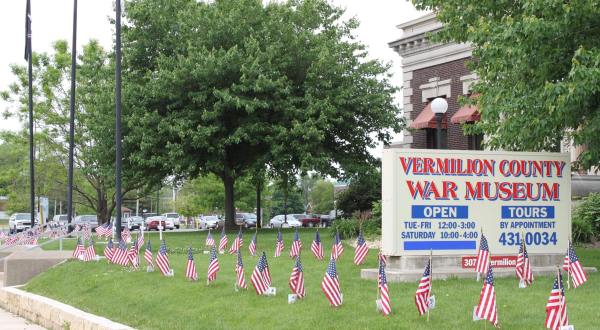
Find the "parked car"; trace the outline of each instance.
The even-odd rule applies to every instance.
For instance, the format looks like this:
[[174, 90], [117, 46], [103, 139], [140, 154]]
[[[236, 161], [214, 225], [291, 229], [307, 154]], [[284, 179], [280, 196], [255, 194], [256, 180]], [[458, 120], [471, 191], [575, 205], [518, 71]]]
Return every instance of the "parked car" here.
[[336, 212], [338, 217], [342, 215], [343, 213], [343, 211], [339, 210], [331, 210], [328, 214], [322, 215], [320, 216], [322, 225], [326, 227], [331, 225], [331, 224], [336, 218]]
[[180, 227], [181, 222], [181, 218], [179, 214], [177, 213], [165, 213], [161, 215], [174, 222], [173, 223], [175, 228], [179, 229]]
[[255, 214], [251, 213], [236, 213], [236, 224], [239, 226], [243, 226], [246, 228], [251, 228], [256, 227], [257, 217]]
[[269, 222], [269, 227], [274, 228], [290, 228], [301, 227], [302, 223], [294, 217], [291, 215], [287, 215], [287, 223], [286, 220], [286, 216], [284, 215], [276, 215], [276, 216], [272, 218]]
[[199, 224], [200, 228], [205, 229], [215, 229], [222, 225], [223, 225], [224, 221], [220, 219], [217, 215], [210, 215], [206, 216], [201, 216], [200, 219]]
[[75, 217], [69, 227], [72, 231], [77, 225], [82, 226], [86, 225], [92, 230], [94, 230], [97, 226], [98, 228], [98, 223], [97, 216], [95, 215], [80, 215]]
[[31, 228], [32, 224], [31, 218], [31, 214], [29, 213], [15, 213], [10, 216], [9, 221], [9, 227], [11, 231], [16, 231], [18, 232]]
[[54, 224], [56, 224], [60, 226], [63, 226], [67, 224], [68, 222], [68, 215], [64, 214], [60, 214], [62, 215], [54, 215], [52, 220]]
[[140, 216], [132, 216], [127, 218], [121, 223], [122, 228], [126, 226], [129, 230], [133, 230], [138, 229], [143, 226], [145, 230], [145, 222], [144, 218]]
[[293, 218], [294, 217], [301, 222], [303, 227], [313, 227], [317, 226], [321, 223], [321, 219], [318, 216], [310, 214], [292, 214]]
[[158, 214], [156, 213], [143, 213], [142, 216], [145, 220], [146, 219], [150, 217], [158, 216]]
[[159, 216], [152, 216], [145, 219], [145, 224], [148, 231], [153, 230], [159, 230], [158, 226], [161, 225], [164, 231], [167, 228], [166, 219], [165, 217]]

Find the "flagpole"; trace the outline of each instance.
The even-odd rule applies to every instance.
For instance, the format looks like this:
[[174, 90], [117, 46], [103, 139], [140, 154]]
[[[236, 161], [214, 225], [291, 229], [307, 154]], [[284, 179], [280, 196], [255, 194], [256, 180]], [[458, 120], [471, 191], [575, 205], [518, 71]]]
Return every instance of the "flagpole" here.
[[[476, 281], [479, 282], [480, 280], [480, 274], [478, 270], [476, 269], [477, 276]], [[482, 227], [480, 228], [481, 232], [481, 237], [483, 237], [483, 229]], [[481, 245], [479, 248], [478, 255], [480, 250], [481, 250]], [[480, 240], [481, 242], [481, 239]]]
[[26, 58], [28, 61], [28, 99], [29, 121], [29, 158], [30, 180], [30, 208], [32, 227], [35, 226], [35, 194], [34, 161], [34, 136], [33, 131], [34, 127], [33, 118], [33, 99], [32, 54], [32, 42], [31, 19], [31, 7], [30, 0], [27, 1], [26, 16]]
[[[429, 262], [430, 271], [429, 278], [430, 283], [429, 286], [429, 295], [428, 299], [431, 296], [432, 288], [433, 281], [432, 280], [433, 269], [432, 264], [432, 249], [430, 249]], [[426, 303], [428, 304], [427, 315], [427, 322], [429, 322], [430, 316], [430, 310], [429, 301]]]
[[121, 0], [116, 0], [116, 20], [115, 22], [116, 30], [115, 62], [115, 141], [116, 147], [115, 178], [115, 191], [116, 203], [115, 207], [116, 211], [116, 235], [117, 239], [121, 240], [121, 208], [122, 204], [121, 187], [121, 167], [122, 163], [121, 136]]
[[561, 328], [562, 326], [562, 312], [563, 300], [564, 298], [562, 294], [562, 283], [560, 275], [560, 267], [557, 267], [557, 279], [559, 294], [560, 299], [559, 304], [558, 315], [559, 313], [559, 324]]
[[568, 277], [567, 285], [567, 289], [570, 290], [570, 282], [571, 264], [570, 252], [571, 250], [571, 240], [569, 240], [567, 253], [568, 263], [567, 275]]
[[73, 174], [74, 152], [74, 141], [75, 103], [76, 81], [76, 61], [77, 21], [77, 5], [78, 1], [74, 0], [73, 5], [73, 16], [72, 39], [71, 76], [70, 106], [69, 121], [69, 145], [68, 176], [67, 199], [67, 221], [70, 225], [72, 221], [73, 215], [72, 195], [73, 189]]

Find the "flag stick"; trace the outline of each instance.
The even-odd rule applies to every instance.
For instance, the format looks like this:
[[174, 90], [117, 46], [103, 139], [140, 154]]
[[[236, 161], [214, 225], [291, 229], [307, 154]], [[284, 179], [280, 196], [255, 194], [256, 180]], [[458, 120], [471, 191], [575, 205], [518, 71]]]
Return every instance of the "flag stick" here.
[[[479, 282], [480, 280], [480, 274], [478, 270], [476, 268], [477, 278], [476, 276], [476, 281]], [[480, 228], [481, 232], [481, 237], [483, 237], [483, 229], [482, 227]], [[479, 255], [479, 249], [480, 251], [481, 247], [480, 245], [478, 252]]]
[[[429, 278], [430, 282], [429, 286], [430, 286], [429, 291], [429, 295], [428, 299], [431, 295], [432, 289], [432, 275], [433, 271], [432, 262], [432, 249], [430, 249], [429, 261], [430, 271]], [[428, 304], [427, 315], [427, 322], [429, 322], [430, 316], [430, 310], [429, 301], [426, 303]]]
[[559, 292], [559, 297], [560, 297], [558, 313], [559, 315], [559, 324], [561, 328], [562, 326], [562, 309], [563, 303], [562, 303], [564, 298], [562, 295], [562, 285], [560, 275], [560, 267], [557, 266], [557, 280]]
[[72, 202], [73, 180], [74, 144], [74, 133], [75, 101], [76, 79], [76, 42], [77, 20], [77, 0], [74, 0], [73, 19], [72, 46], [71, 81], [69, 127], [69, 161], [68, 165], [67, 204], [67, 221], [70, 225], [73, 219], [73, 207]]
[[570, 289], [570, 283], [571, 263], [570, 255], [571, 245], [571, 240], [569, 240], [569, 243], [567, 253], [568, 262], [567, 275], [568, 278], [567, 283], [567, 289], [571, 290]]

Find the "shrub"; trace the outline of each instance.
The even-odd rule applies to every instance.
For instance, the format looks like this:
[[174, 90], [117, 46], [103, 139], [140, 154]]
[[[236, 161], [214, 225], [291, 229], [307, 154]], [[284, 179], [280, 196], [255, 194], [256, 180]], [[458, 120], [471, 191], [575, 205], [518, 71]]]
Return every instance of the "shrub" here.
[[583, 199], [581, 203], [574, 208], [572, 227], [574, 241], [579, 242], [587, 242], [600, 235], [600, 193], [592, 193]]
[[[360, 229], [360, 223], [359, 219], [355, 218], [348, 219], [339, 219], [333, 222], [331, 234], [335, 235], [336, 231], [338, 231], [341, 239], [348, 239], [352, 238], [357, 237]], [[363, 234], [366, 238], [370, 238], [377, 237], [381, 235], [381, 218], [372, 218], [370, 219], [364, 220], [362, 224]]]

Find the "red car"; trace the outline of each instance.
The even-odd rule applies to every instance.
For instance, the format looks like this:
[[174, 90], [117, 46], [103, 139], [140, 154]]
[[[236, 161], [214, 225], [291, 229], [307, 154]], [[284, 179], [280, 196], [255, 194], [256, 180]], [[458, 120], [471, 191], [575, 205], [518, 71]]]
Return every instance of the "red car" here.
[[[151, 230], [159, 230], [158, 228], [159, 224], [159, 220], [156, 220], [150, 219], [146, 221], [146, 230], [150, 231]], [[164, 220], [160, 220], [160, 225], [162, 225], [162, 229], [165, 230], [166, 230], [166, 224]]]
[[292, 216], [302, 223], [303, 228], [304, 227], [312, 227], [319, 226], [320, 222], [321, 221], [319, 217], [312, 215], [308, 214], [292, 214]]

